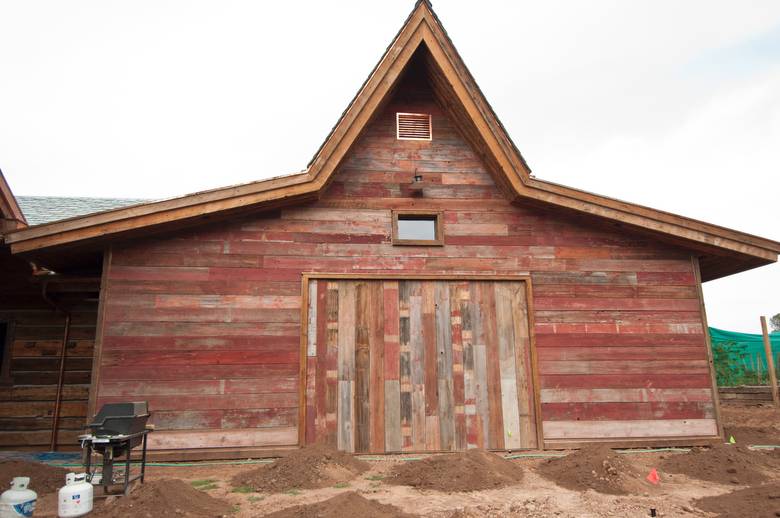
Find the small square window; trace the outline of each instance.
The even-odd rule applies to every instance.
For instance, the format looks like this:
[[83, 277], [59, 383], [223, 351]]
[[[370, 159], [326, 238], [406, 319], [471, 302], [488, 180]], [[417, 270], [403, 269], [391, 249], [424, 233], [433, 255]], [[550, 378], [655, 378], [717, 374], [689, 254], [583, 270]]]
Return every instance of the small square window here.
[[443, 234], [441, 213], [437, 212], [411, 211], [393, 211], [393, 216], [392, 220], [393, 230], [392, 241], [394, 245], [427, 245], [439, 246], [443, 245]]

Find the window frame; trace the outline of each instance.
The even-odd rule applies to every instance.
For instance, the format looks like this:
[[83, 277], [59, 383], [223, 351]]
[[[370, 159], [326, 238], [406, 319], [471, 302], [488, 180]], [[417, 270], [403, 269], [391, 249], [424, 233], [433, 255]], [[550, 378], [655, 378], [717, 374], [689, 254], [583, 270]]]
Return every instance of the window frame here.
[[[444, 246], [443, 211], [419, 210], [409, 209], [411, 210], [392, 210], [392, 244], [403, 246]], [[434, 220], [435, 240], [404, 239], [398, 237], [398, 220], [411, 219], [418, 216], [421, 219]]]

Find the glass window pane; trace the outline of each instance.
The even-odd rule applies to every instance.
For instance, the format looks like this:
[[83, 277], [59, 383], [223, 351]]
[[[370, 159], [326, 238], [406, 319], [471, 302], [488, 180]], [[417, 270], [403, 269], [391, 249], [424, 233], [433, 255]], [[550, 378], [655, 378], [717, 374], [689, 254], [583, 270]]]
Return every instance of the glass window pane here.
[[436, 223], [434, 218], [405, 218], [403, 219], [399, 217], [398, 222], [398, 239], [407, 240], [423, 240], [436, 241]]

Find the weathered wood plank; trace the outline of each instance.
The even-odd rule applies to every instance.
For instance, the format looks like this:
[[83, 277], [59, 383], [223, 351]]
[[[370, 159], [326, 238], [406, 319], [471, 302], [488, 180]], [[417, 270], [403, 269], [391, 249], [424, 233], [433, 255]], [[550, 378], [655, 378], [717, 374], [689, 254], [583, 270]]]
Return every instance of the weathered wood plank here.
[[534, 391], [530, 351], [531, 346], [529, 328], [528, 304], [527, 302], [526, 287], [524, 283], [512, 283], [511, 290], [511, 310], [513, 315], [517, 394], [518, 398], [518, 409], [520, 421], [521, 448], [538, 448], [538, 443], [536, 428], [536, 412], [534, 400]]
[[436, 337], [438, 402], [439, 432], [440, 450], [453, 450], [455, 445], [454, 401], [453, 386], [453, 354], [449, 283], [442, 281], [434, 281]]
[[338, 292], [338, 378], [339, 398], [337, 414], [338, 429], [337, 444], [340, 450], [351, 452], [355, 451], [354, 433], [355, 429], [355, 418], [353, 404], [355, 392], [355, 363], [356, 317], [356, 292], [354, 283], [340, 280]]
[[639, 420], [623, 421], [619, 420], [607, 421], [543, 421], [544, 439], [594, 439], [648, 437], [680, 437], [713, 436], [717, 435], [717, 427], [715, 419], [670, 419], [668, 420]]
[[355, 284], [355, 396], [354, 404], [355, 413], [355, 452], [369, 452], [371, 447], [370, 441], [371, 411], [370, 399], [371, 385], [370, 359], [371, 351], [371, 306], [370, 283], [358, 280]]
[[462, 281], [457, 283], [449, 283], [449, 300], [452, 353], [452, 379], [453, 397], [454, 429], [455, 442], [454, 449], [463, 450], [467, 448], [466, 416], [465, 409], [465, 391], [464, 358], [463, 329], [461, 309], [461, 301], [463, 294], [468, 288], [468, 284]]
[[[385, 427], [385, 439], [384, 450], [390, 452], [398, 452], [402, 450], [400, 392], [400, 338], [399, 297], [399, 281], [385, 281], [383, 285], [383, 303], [384, 321], [383, 325], [384, 353], [384, 373], [385, 385], [384, 389], [385, 405], [384, 411]], [[407, 376], [411, 376], [407, 362], [406, 370]], [[406, 337], [406, 345], [408, 348], [408, 333]]]
[[417, 281], [405, 281], [404, 284], [408, 293], [409, 305], [409, 335], [411, 367], [411, 390], [412, 434], [411, 449], [418, 451], [425, 449], [426, 441], [426, 418], [427, 399], [426, 395], [427, 387], [426, 383], [428, 372], [426, 365], [426, 343], [423, 335], [424, 331], [423, 320], [423, 304], [422, 283]]
[[489, 428], [490, 422], [489, 415], [490, 411], [487, 378], [487, 361], [486, 342], [484, 333], [481, 292], [478, 282], [470, 282], [470, 293], [471, 301], [469, 305], [472, 319], [474, 347], [475, 405], [476, 409], [477, 431], [476, 444], [478, 448], [489, 448]]
[[486, 380], [488, 396], [488, 425], [487, 436], [489, 449], [504, 449], [504, 421], [502, 412], [500, 358], [498, 338], [498, 332], [494, 316], [496, 311], [495, 293], [493, 284], [488, 282], [480, 282], [476, 284], [480, 295], [480, 307], [482, 330], [484, 334], [486, 357], [486, 367], [487, 373]]
[[498, 344], [498, 356], [501, 392], [501, 408], [503, 419], [504, 444], [507, 449], [519, 449], [522, 444], [522, 436], [518, 406], [517, 377], [514, 329], [514, 319], [512, 309], [512, 290], [508, 283], [495, 283], [495, 313]]
[[316, 347], [315, 351], [316, 357], [315, 388], [316, 412], [315, 429], [316, 427], [315, 441], [324, 441], [327, 434], [327, 338], [328, 333], [327, 322], [327, 282], [318, 282], [314, 295], [316, 301], [315, 306], [317, 314], [314, 320]]
[[383, 281], [370, 281], [368, 285], [368, 312], [369, 364], [369, 439], [370, 451], [380, 453], [385, 452], [385, 353], [384, 349], [385, 339], [384, 324], [385, 320], [383, 308], [384, 304]]
[[421, 282], [421, 305], [419, 310], [422, 315], [421, 326], [424, 355], [425, 417], [425, 449], [440, 450], [440, 438], [438, 414], [439, 410], [439, 397], [438, 376], [437, 372], [438, 362], [435, 309], [436, 302], [435, 297], [435, 285], [431, 282]]
[[337, 442], [337, 411], [339, 395], [338, 380], [339, 328], [339, 282], [328, 282], [326, 296], [326, 340], [327, 344], [325, 361], [326, 373], [326, 443], [335, 446]]
[[400, 395], [399, 399], [400, 411], [402, 443], [402, 449], [408, 451], [413, 449], [413, 406], [412, 395], [413, 391], [412, 372], [411, 329], [410, 318], [410, 283], [406, 281], [399, 281], [399, 369]]

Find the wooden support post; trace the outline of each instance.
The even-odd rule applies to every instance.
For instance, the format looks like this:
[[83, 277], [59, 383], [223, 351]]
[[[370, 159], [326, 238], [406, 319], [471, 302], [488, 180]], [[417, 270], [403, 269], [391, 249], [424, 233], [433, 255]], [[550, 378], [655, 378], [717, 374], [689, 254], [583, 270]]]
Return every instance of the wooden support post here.
[[767, 361], [767, 369], [769, 376], [773, 401], [775, 406], [780, 407], [780, 396], [778, 393], [778, 385], [773, 355], [769, 338], [765, 316], [760, 316], [762, 330], [764, 347]]

